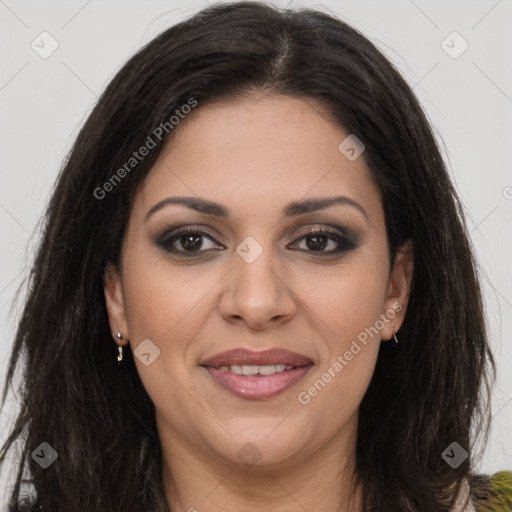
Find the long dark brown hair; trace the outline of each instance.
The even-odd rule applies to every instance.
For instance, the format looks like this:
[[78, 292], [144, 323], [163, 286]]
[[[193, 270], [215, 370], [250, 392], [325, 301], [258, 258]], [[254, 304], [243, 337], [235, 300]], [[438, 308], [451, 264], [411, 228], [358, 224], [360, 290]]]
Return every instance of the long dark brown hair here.
[[[18, 367], [21, 375], [19, 411], [0, 458], [19, 441], [21, 457], [10, 494], [10, 510], [42, 510], [50, 512], [118, 512], [166, 509], [160, 473], [161, 454], [153, 405], [140, 380], [130, 350], [125, 350], [125, 365], [116, 367], [117, 347], [110, 332], [103, 291], [106, 264], [117, 265], [133, 198], [173, 131], [165, 132], [153, 150], [110, 187], [104, 187], [158, 128], [193, 97], [199, 110], [203, 102], [258, 92], [318, 100], [341, 127], [365, 143], [363, 155], [382, 193], [390, 257], [409, 239], [414, 246], [414, 270], [407, 313], [399, 334], [400, 350], [395, 354], [382, 342], [375, 371], [360, 408], [356, 455], [356, 476], [363, 489], [364, 512], [448, 511], [464, 479], [471, 481], [480, 446], [487, 437], [490, 419], [489, 392], [496, 373], [488, 342], [476, 264], [462, 210], [430, 125], [414, 94], [397, 70], [367, 38], [344, 22], [318, 11], [278, 9], [255, 1], [214, 5], [163, 32], [131, 58], [108, 85], [79, 133], [59, 175], [44, 220], [44, 230], [28, 280], [27, 294], [14, 343], [4, 390], [3, 406]], [[58, 459], [45, 470], [30, 455], [45, 441], [58, 452]], [[454, 441], [470, 454], [455, 470], [440, 455]]]

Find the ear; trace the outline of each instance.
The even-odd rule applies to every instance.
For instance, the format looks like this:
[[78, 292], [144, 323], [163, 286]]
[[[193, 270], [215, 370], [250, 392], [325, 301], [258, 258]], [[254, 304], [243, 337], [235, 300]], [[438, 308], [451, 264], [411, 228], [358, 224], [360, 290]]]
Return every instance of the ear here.
[[[117, 344], [122, 346], [126, 345], [129, 338], [129, 334], [126, 319], [124, 300], [122, 290], [122, 284], [119, 271], [114, 265], [108, 264], [105, 269], [104, 280], [104, 292], [111, 333]], [[121, 332], [123, 339], [119, 341], [116, 337], [117, 332]]]
[[391, 339], [396, 332], [400, 329], [404, 319], [409, 299], [411, 280], [412, 280], [414, 264], [413, 257], [413, 248], [412, 241], [408, 240], [397, 250], [393, 267], [389, 280], [384, 304], [385, 308], [384, 315], [390, 319], [382, 330], [382, 339]]

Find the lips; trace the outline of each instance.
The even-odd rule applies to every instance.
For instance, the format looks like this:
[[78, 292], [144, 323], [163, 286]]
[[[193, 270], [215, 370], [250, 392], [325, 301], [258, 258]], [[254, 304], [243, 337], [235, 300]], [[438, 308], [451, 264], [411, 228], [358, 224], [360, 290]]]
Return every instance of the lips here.
[[211, 378], [223, 389], [240, 398], [247, 399], [269, 399], [281, 394], [295, 386], [301, 380], [305, 377], [313, 365], [313, 361], [306, 356], [282, 349], [272, 349], [256, 352], [241, 348], [223, 352], [205, 360], [200, 364]]
[[264, 351], [256, 352], [241, 348], [225, 351], [203, 361], [200, 365], [205, 367], [218, 368], [225, 366], [239, 365], [242, 366], [265, 366], [282, 364], [297, 367], [307, 366], [313, 364], [312, 360], [306, 356], [297, 353], [282, 349], [269, 349]]

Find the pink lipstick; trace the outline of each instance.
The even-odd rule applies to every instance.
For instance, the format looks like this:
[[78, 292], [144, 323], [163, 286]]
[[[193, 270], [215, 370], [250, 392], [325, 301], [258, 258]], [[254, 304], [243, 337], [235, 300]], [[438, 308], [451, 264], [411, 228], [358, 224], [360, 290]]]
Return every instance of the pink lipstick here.
[[257, 352], [240, 348], [223, 352], [205, 360], [201, 364], [215, 381], [215, 382], [235, 395], [247, 399], [259, 399], [270, 398], [280, 394], [289, 389], [302, 379], [313, 365], [312, 360], [306, 356], [282, 349], [273, 349]]

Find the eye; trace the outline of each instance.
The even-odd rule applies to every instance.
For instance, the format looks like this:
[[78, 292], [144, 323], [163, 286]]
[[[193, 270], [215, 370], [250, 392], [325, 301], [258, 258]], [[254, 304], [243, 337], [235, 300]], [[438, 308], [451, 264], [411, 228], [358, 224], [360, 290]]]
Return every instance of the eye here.
[[226, 248], [218, 244], [212, 236], [205, 232], [193, 227], [182, 227], [165, 233], [156, 239], [156, 243], [165, 250], [171, 253], [183, 256], [194, 256], [198, 254], [213, 250], [223, 249]]
[[[167, 230], [155, 240], [156, 244], [168, 252], [178, 256], [189, 257], [199, 256], [207, 252], [226, 249], [226, 247], [221, 244], [210, 234], [196, 227], [185, 227]], [[316, 227], [305, 232], [291, 244], [289, 244], [289, 248], [303, 252], [315, 253], [325, 256], [347, 252], [358, 247], [357, 237], [346, 230], [341, 228], [329, 229], [322, 227]]]
[[318, 253], [325, 255], [342, 253], [357, 248], [358, 244], [353, 235], [347, 233], [343, 230], [331, 230], [324, 228], [314, 228], [305, 233], [293, 243], [300, 251]]

